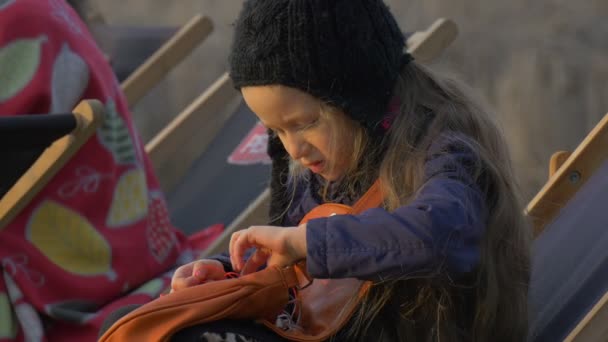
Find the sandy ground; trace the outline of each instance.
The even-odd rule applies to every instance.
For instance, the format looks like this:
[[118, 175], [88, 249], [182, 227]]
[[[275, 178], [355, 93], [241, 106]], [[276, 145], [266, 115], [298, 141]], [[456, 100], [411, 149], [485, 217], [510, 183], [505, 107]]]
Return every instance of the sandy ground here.
[[[421, 0], [399, 1], [386, 1], [393, 10], [403, 29], [408, 31], [426, 28], [436, 17], [449, 17], [459, 25], [460, 34], [457, 40], [433, 67], [458, 75], [476, 89], [496, 110], [498, 119], [504, 128], [526, 199], [535, 194], [546, 180], [549, 156], [556, 150], [572, 150], [608, 110], [608, 21], [604, 20], [608, 12], [608, 2], [604, 0], [588, 0], [579, 2], [560, 0], [486, 0]], [[213, 19], [215, 30], [205, 43], [135, 108], [135, 116], [143, 138], [149, 139], [176, 114], [226, 70], [226, 62], [232, 31], [232, 23], [242, 3], [234, 0], [91, 0], [109, 24], [122, 25], [179, 25], [186, 22], [194, 13], [201, 13]]]

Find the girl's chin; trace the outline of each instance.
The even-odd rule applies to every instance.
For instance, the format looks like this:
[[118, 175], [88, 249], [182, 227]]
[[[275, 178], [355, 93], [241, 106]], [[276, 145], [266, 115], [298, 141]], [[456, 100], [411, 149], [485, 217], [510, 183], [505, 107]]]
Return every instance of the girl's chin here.
[[331, 182], [337, 181], [341, 179], [341, 175], [337, 173], [329, 173], [323, 172], [318, 174], [325, 180]]

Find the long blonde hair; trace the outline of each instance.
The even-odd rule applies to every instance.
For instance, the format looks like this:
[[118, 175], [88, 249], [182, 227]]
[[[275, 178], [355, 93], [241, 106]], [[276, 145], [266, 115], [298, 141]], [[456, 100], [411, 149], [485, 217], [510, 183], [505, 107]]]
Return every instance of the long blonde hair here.
[[[427, 150], [431, 143], [441, 136], [447, 135], [459, 140], [476, 153], [480, 161], [474, 176], [484, 185], [483, 191], [489, 212], [480, 248], [481, 254], [480, 263], [471, 281], [464, 285], [453, 282], [441, 272], [423, 277], [410, 276], [376, 283], [352, 320], [349, 329], [349, 340], [365, 339], [365, 336], [391, 336], [387, 340], [444, 341], [525, 341], [527, 330], [527, 292], [530, 268], [529, 261], [531, 234], [522, 212], [523, 208], [519, 196], [507, 146], [491, 115], [463, 84], [451, 78], [440, 77], [421, 65], [412, 62], [404, 67], [397, 81], [394, 94], [400, 99], [401, 107], [388, 132], [382, 148], [361, 129], [354, 133], [356, 140], [353, 165], [345, 178], [345, 191], [360, 191], [360, 184], [368, 184], [379, 176], [385, 196], [385, 208], [391, 211], [410, 202], [424, 183], [423, 169]], [[472, 309], [462, 311], [472, 301]], [[464, 313], [475, 317], [462, 317]]]

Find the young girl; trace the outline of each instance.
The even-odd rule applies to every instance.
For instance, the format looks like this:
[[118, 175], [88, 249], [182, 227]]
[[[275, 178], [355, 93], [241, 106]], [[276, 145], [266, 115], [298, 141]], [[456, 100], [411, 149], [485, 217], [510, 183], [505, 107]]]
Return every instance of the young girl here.
[[[223, 279], [225, 272], [243, 270], [246, 250], [257, 247], [248, 266], [289, 265], [306, 258], [308, 273], [315, 278], [354, 278], [373, 280], [375, 284], [346, 328], [339, 332], [337, 340], [436, 341], [524, 341], [527, 329], [527, 287], [529, 276], [529, 229], [525, 224], [505, 141], [486, 110], [457, 82], [437, 76], [403, 52], [404, 37], [382, 0], [248, 0], [238, 18], [230, 62], [230, 75], [250, 108], [271, 132], [269, 152], [273, 158], [271, 216], [273, 226], [255, 226], [232, 234], [229, 256], [197, 261], [178, 268], [171, 283], [174, 291], [206, 281]], [[384, 196], [384, 205], [357, 215], [332, 216], [297, 225], [301, 218], [314, 207], [327, 201], [351, 205], [379, 178]]]

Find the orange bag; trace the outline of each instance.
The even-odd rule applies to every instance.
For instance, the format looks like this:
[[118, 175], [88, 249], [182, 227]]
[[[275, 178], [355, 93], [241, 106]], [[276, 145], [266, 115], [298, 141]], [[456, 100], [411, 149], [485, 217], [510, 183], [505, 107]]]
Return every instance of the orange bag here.
[[[322, 341], [337, 333], [348, 321], [371, 286], [371, 282], [354, 279], [310, 279], [305, 271], [305, 262], [283, 268], [272, 267], [236, 278], [210, 282], [184, 289], [159, 298], [131, 312], [119, 320], [100, 338], [99, 342], [146, 341], [169, 341], [170, 337], [178, 331], [191, 326], [226, 319], [249, 319], [259, 321], [282, 337], [295, 341]], [[355, 214], [380, 205], [382, 201], [378, 180], [353, 207], [339, 204], [323, 204], [313, 209], [302, 219], [301, 224], [315, 218], [346, 214]], [[287, 305], [289, 298], [289, 291], [293, 288], [297, 289], [296, 306], [300, 311], [296, 322], [286, 327], [278, 327], [275, 323], [277, 317]]]

